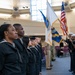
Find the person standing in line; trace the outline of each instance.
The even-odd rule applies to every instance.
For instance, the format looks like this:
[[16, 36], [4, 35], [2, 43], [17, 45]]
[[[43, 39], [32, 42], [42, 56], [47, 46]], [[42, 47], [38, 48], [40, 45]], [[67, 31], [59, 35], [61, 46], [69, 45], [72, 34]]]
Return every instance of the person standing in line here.
[[27, 65], [27, 70], [26, 75], [36, 75], [36, 56], [33, 52], [32, 50], [34, 50], [29, 47], [33, 46], [31, 43], [31, 39], [30, 41], [29, 37], [25, 36], [24, 38], [23, 36], [23, 42], [26, 44], [28, 53], [28, 60], [29, 58]]
[[31, 38], [30, 36], [31, 43], [31, 47], [30, 48], [35, 55], [36, 57], [36, 75], [39, 75], [40, 71], [40, 53], [36, 47], [35, 47], [37, 43], [35, 39], [36, 38], [32, 36]]
[[38, 74], [41, 74], [42, 69], [42, 65], [43, 53], [41, 42], [41, 38], [40, 38], [36, 36], [35, 39], [37, 43], [35, 47], [36, 47], [40, 54], [40, 64], [39, 62], [40, 66], [40, 73]]
[[26, 75], [26, 71], [28, 60], [28, 54], [27, 49], [25, 43], [23, 43], [23, 39], [22, 39], [24, 35], [24, 31], [22, 25], [17, 23], [12, 26], [14, 26], [16, 30], [18, 35], [18, 39], [14, 40], [14, 42], [16, 46], [19, 50], [20, 53], [22, 57], [23, 64], [21, 64], [21, 67], [22, 75]]
[[[69, 43], [67, 42], [72, 40], [70, 40], [73, 34], [74, 33], [69, 33], [69, 37], [68, 39], [67, 37], [65, 41], [68, 45], [69, 49], [69, 53], [71, 58], [71, 54], [72, 52], [70, 44], [68, 44]], [[71, 70], [72, 69], [68, 70], [71, 71]]]
[[46, 68], [47, 70], [51, 70], [52, 69], [51, 62], [51, 53], [50, 46], [51, 45], [47, 44], [46, 49], [46, 56], [45, 54], [46, 58]]
[[73, 34], [71, 35], [72, 43], [72, 47], [73, 45], [72, 50], [72, 70], [74, 75], [75, 75], [75, 34]]
[[56, 53], [55, 48], [54, 41], [52, 41], [52, 45], [50, 49], [51, 49], [52, 59], [52, 61], [55, 61], [56, 59]]
[[15, 48], [15, 44], [13, 42], [14, 39], [17, 39], [18, 36], [16, 31], [14, 27], [10, 24], [4, 24], [0, 26], [0, 40], [2, 40], [0, 43], [0, 75], [22, 75], [20, 64], [22, 64], [23, 63], [21, 57], [21, 56], [18, 49]]
[[69, 36], [69, 38], [66, 38], [65, 42], [68, 44], [69, 51], [70, 57], [70, 67], [69, 71], [72, 72], [73, 70], [73, 57], [72, 52], [73, 48], [72, 39], [72, 35], [74, 34], [70, 33]]

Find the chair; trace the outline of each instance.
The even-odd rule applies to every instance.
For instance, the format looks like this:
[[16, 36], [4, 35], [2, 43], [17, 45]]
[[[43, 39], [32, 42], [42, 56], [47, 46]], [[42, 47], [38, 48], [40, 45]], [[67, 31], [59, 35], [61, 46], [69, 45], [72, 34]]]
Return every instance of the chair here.
[[60, 50], [60, 46], [55, 46], [55, 50], [57, 51]]
[[55, 46], [56, 54], [59, 58], [60, 55], [60, 50], [61, 50], [60, 46]]

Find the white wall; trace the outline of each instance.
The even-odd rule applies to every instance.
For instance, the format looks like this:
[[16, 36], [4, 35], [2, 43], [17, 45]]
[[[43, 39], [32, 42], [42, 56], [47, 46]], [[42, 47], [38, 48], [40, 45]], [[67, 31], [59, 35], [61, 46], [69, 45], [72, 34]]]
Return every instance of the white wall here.
[[[18, 23], [22, 24], [24, 28], [27, 35], [45, 35], [45, 24], [43, 22], [39, 22], [28, 20], [12, 19], [7, 19], [3, 20], [5, 19], [0, 19], [0, 25], [4, 23], [4, 22], [11, 23], [11, 24]], [[72, 12], [66, 12], [67, 24], [69, 32], [71, 32], [75, 33], [75, 10], [70, 11]], [[56, 21], [54, 25], [53, 25], [57, 30], [60, 34], [62, 34], [62, 30], [61, 30], [59, 21]], [[59, 13], [56, 13], [60, 20], [60, 18], [61, 12], [57, 12]]]
[[29, 20], [25, 20], [15, 19], [10, 19], [6, 20], [8, 19], [3, 20], [5, 19], [0, 19], [0, 25], [4, 23], [4, 22], [12, 24], [17, 23], [23, 24], [22, 25], [24, 28], [26, 36], [27, 35], [45, 35], [45, 24], [42, 22], [38, 22]]

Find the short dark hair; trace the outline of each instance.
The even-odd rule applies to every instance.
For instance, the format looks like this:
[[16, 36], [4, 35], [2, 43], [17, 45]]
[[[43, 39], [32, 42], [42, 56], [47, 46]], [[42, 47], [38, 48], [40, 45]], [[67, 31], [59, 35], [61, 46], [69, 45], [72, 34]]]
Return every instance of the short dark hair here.
[[35, 40], [36, 39], [35, 36], [31, 36], [30, 39], [31, 40]]
[[18, 23], [17, 23], [13, 24], [13, 25], [17, 31], [17, 27], [21, 26], [22, 25]]
[[26, 46], [26, 48], [27, 48], [29, 41], [29, 36], [24, 36], [22, 39]]
[[18, 23], [14, 23], [16, 24], [13, 24], [13, 26], [20, 26], [22, 25]]
[[0, 40], [4, 39], [5, 38], [4, 31], [7, 31], [9, 26], [12, 24], [2, 24], [0, 27]]

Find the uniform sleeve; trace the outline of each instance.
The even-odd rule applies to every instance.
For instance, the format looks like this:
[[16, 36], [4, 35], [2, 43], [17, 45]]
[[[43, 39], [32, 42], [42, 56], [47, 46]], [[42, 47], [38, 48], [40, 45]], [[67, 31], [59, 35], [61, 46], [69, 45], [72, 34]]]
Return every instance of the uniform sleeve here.
[[42, 46], [38, 47], [40, 48], [41, 58], [42, 60], [43, 58], [43, 51]]
[[0, 75], [3, 68], [4, 62], [4, 55], [3, 50], [0, 46]]

